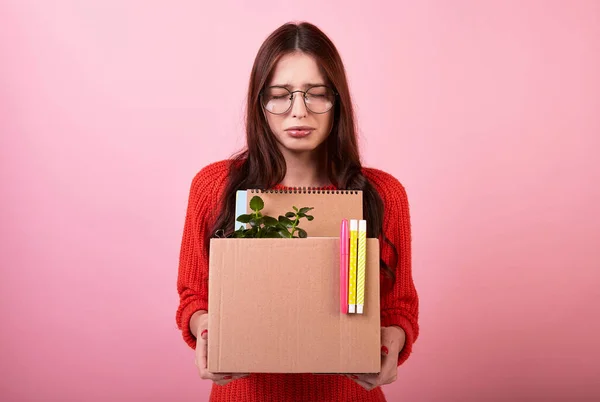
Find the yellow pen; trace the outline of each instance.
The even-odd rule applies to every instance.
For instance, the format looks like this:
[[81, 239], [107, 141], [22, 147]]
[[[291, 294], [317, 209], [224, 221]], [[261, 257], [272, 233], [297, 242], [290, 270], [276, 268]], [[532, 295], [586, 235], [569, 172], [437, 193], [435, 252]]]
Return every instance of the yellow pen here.
[[349, 259], [349, 271], [348, 284], [349, 286], [348, 293], [349, 313], [356, 313], [356, 297], [357, 261], [357, 251], [358, 229], [358, 220], [352, 219], [350, 221], [350, 236]]
[[356, 301], [358, 314], [363, 314], [363, 310], [365, 302], [365, 291], [366, 257], [366, 233], [367, 229], [366, 220], [360, 220], [358, 227], [358, 243], [357, 266], [357, 299]]

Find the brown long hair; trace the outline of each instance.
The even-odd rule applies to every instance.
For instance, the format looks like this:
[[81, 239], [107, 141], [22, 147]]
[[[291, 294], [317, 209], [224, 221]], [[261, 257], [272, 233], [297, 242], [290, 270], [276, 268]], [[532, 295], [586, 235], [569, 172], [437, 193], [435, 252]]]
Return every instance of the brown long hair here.
[[[247, 96], [246, 125], [246, 148], [232, 156], [231, 169], [225, 189], [220, 213], [204, 241], [208, 247], [210, 237], [215, 237], [216, 231], [223, 230], [224, 235], [228, 235], [234, 230], [235, 210], [235, 195], [237, 190], [253, 188], [270, 188], [282, 181], [286, 173], [286, 162], [278, 147], [276, 140], [262, 111], [259, 97], [262, 90], [270, 78], [276, 64], [283, 55], [294, 52], [302, 52], [315, 58], [329, 82], [339, 94], [334, 109], [333, 125], [325, 145], [327, 160], [326, 168], [329, 179], [338, 189], [363, 190], [363, 210], [368, 224], [367, 237], [382, 237], [393, 250], [395, 256], [394, 267], [398, 260], [398, 251], [382, 232], [383, 220], [383, 202], [377, 191], [362, 173], [362, 168], [356, 134], [355, 117], [344, 66], [336, 48], [329, 38], [313, 24], [305, 22], [299, 24], [286, 23], [273, 32], [264, 42], [258, 51], [251, 73]], [[395, 272], [382, 259], [381, 264], [384, 271], [395, 281]]]

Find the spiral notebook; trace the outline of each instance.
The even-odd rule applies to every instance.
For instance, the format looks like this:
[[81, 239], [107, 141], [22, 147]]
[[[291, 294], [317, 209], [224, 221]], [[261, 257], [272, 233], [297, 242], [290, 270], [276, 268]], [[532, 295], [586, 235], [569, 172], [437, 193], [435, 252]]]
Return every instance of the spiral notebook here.
[[[249, 205], [251, 198], [258, 195], [263, 199], [265, 206], [261, 213], [277, 218], [293, 210], [293, 205], [299, 209], [305, 207], [313, 207], [309, 214], [315, 217], [311, 222], [303, 218], [299, 226], [306, 231], [309, 237], [332, 237], [339, 236], [341, 219], [363, 219], [363, 192], [359, 190], [327, 190], [307, 188], [300, 189], [274, 190], [255, 189], [241, 190], [236, 193], [236, 210], [235, 217], [253, 212]], [[239, 229], [243, 224], [237, 221], [234, 228]]]

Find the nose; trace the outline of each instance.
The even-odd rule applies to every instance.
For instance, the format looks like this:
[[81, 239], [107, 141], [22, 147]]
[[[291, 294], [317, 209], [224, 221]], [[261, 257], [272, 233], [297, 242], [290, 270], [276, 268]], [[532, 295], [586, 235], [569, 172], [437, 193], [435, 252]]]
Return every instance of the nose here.
[[292, 94], [292, 116], [295, 117], [302, 117], [307, 115], [307, 109], [303, 98], [304, 94], [299, 92], [296, 92]]

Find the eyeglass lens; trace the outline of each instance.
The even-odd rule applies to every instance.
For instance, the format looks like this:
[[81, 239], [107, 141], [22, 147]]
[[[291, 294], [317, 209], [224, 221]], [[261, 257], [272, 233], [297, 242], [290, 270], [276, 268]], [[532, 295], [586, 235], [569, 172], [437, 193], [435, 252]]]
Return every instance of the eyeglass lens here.
[[[309, 89], [304, 96], [304, 100], [306, 108], [314, 113], [324, 113], [328, 111], [333, 107], [335, 96], [333, 89], [323, 86], [317, 86]], [[291, 108], [293, 95], [286, 87], [268, 87], [263, 94], [263, 104], [266, 110], [274, 114], [281, 114], [285, 113]]]

